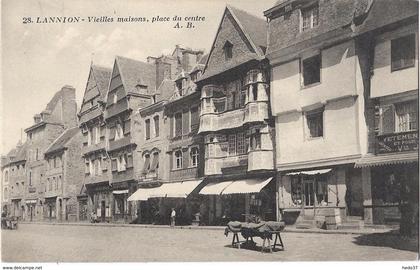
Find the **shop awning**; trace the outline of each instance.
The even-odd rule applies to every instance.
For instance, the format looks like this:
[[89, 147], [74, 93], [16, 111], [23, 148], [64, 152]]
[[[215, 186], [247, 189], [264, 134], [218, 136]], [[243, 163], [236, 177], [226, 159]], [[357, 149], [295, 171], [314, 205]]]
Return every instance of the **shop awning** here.
[[129, 192], [127, 188], [126, 190], [115, 190], [114, 189], [113, 194], [125, 194]]
[[154, 188], [140, 188], [127, 199], [127, 201], [147, 201], [151, 196], [153, 194], [157, 193], [159, 189], [158, 187]]
[[298, 175], [300, 174], [309, 175], [324, 174], [329, 172], [333, 169], [319, 169], [321, 170], [317, 170], [303, 171], [287, 173], [286, 175]]
[[233, 183], [227, 186], [222, 192], [223, 195], [230, 194], [236, 194], [253, 193], [257, 193], [261, 191], [261, 189], [265, 187], [273, 178], [273, 176], [265, 180], [259, 179], [251, 179], [239, 180], [233, 181]]
[[228, 186], [234, 182], [232, 181], [225, 181], [227, 182], [214, 183], [210, 183], [204, 187], [203, 187], [199, 193], [199, 194], [206, 195], [221, 195], [222, 191]]
[[182, 198], [186, 198], [202, 181], [203, 180], [199, 180], [197, 181], [188, 181], [169, 183], [165, 183], [161, 185], [163, 186], [157, 187], [158, 191], [150, 196], [151, 197], [163, 197]]
[[400, 164], [414, 162], [418, 162], [418, 153], [416, 152], [412, 152], [408, 153], [399, 153], [380, 155], [372, 155], [374, 154], [367, 155], [356, 161], [355, 166], [357, 168], [377, 166], [395, 164]]
[[163, 183], [160, 187], [152, 188], [140, 188], [128, 198], [128, 201], [148, 200], [150, 198], [164, 197], [179, 198], [186, 198], [202, 181], [201, 179], [197, 181], [188, 181], [169, 183]]

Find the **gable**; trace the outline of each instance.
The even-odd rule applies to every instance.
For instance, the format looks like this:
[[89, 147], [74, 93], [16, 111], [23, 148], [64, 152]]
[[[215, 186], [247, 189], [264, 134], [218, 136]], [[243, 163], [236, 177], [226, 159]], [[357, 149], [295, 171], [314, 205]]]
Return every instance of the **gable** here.
[[85, 102], [89, 101], [95, 97], [100, 95], [100, 94], [97, 83], [94, 76], [93, 70], [91, 67], [90, 72], [84, 95], [83, 102]]
[[126, 95], [119, 68], [118, 62], [116, 61], [115, 60], [112, 73], [112, 77], [110, 81], [107, 98], [107, 107], [113, 103], [114, 95], [117, 94], [117, 100], [119, 100], [126, 96]]
[[[209, 74], [213, 75], [217, 74], [244, 63], [250, 60], [259, 58], [258, 54], [255, 50], [250, 40], [246, 37], [241, 28], [235, 20], [229, 9], [226, 9], [218, 31], [215, 38], [212, 50], [209, 55], [204, 74], [207, 78]], [[228, 42], [232, 45], [232, 59], [225, 59], [225, 53], [224, 48]]]

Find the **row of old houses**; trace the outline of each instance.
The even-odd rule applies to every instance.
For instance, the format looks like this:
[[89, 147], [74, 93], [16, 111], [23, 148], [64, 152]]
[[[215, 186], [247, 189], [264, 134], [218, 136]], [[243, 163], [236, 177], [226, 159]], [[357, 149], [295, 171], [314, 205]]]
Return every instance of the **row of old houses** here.
[[91, 65], [81, 108], [76, 117], [74, 89], [66, 86], [56, 94], [41, 114], [34, 117], [34, 125], [26, 129], [27, 139], [2, 160], [3, 200], [13, 215], [26, 219], [88, 220], [93, 215], [103, 222], [168, 223], [171, 208], [177, 209], [177, 224], [222, 224], [229, 220], [250, 220], [254, 214], [265, 220], [283, 220], [301, 227], [323, 226], [327, 228], [368, 226], [372, 224], [415, 223], [418, 204], [418, 3], [414, 1], [340, 0], [281, 0], [264, 12], [265, 20], [231, 6], [226, 7], [209, 53], [177, 45], [172, 54], [146, 58], [146, 62], [116, 56], [112, 69]]

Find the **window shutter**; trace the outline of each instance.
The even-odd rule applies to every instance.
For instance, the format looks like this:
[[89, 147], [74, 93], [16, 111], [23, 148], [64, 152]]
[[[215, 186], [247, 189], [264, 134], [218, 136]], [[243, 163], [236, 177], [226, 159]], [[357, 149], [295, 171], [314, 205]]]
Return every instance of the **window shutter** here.
[[116, 159], [112, 159], [111, 162], [111, 170], [113, 171], [117, 171], [117, 160]]
[[115, 138], [115, 127], [111, 127], [109, 133], [109, 140], [114, 140]]
[[182, 166], [183, 164], [182, 168], [188, 168], [189, 164], [189, 151], [187, 150], [183, 151], [185, 150], [182, 150], [183, 161], [181, 162], [183, 162]]
[[132, 154], [128, 154], [127, 157], [127, 163], [126, 167], [128, 168], [132, 168], [133, 166], [133, 158]]
[[380, 134], [381, 132], [380, 124], [381, 120], [381, 116], [380, 112], [381, 110], [379, 106], [375, 106], [374, 109], [374, 131], [376, 135]]
[[183, 111], [182, 122], [182, 134], [186, 135], [187, 134], [189, 133], [189, 127], [190, 129], [189, 120], [189, 110], [185, 110]]
[[395, 133], [395, 109], [393, 103], [392, 105], [382, 106], [381, 123], [381, 134]]
[[170, 138], [173, 138], [174, 136], [174, 116], [171, 116], [170, 119]]
[[107, 165], [108, 161], [105, 155], [103, 156], [102, 157], [101, 167], [102, 171], [106, 171], [107, 169], [108, 163]]
[[128, 120], [126, 122], [125, 120], [124, 127], [124, 134], [126, 134], [130, 133], [131, 129], [131, 122], [132, 121]]

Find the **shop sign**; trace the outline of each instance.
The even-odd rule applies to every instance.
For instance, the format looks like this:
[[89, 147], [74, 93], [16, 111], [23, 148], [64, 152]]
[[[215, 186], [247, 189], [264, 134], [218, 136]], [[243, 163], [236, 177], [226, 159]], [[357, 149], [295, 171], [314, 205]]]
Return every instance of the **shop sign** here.
[[377, 136], [377, 154], [394, 153], [412, 151], [418, 151], [418, 131], [409, 131], [411, 132], [406, 132], [383, 135]]

